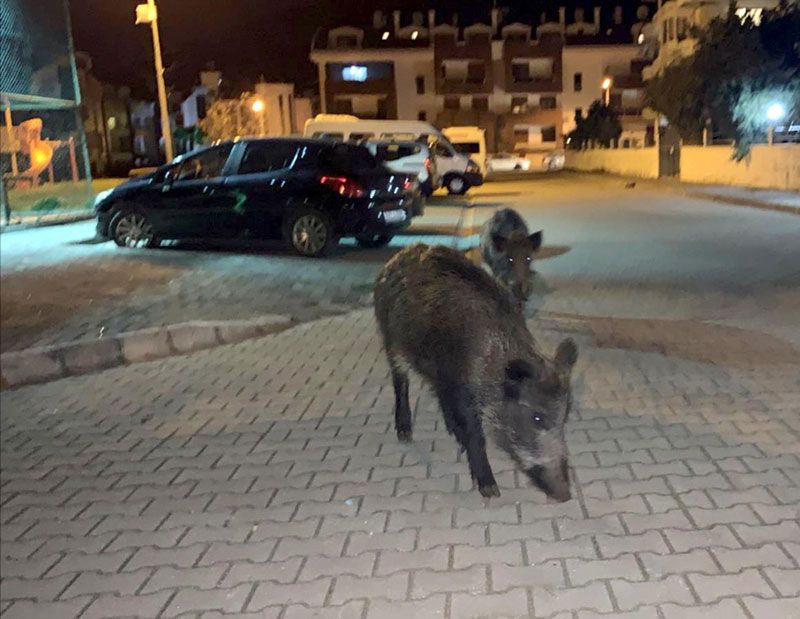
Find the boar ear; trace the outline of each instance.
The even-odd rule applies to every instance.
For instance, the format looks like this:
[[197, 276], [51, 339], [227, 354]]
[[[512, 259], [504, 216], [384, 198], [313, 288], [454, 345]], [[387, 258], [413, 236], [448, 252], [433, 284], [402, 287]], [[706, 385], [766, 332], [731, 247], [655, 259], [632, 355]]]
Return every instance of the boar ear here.
[[506, 248], [507, 239], [501, 235], [496, 233], [492, 233], [491, 237], [493, 246], [496, 251], [500, 252], [504, 252]]
[[563, 374], [567, 374], [571, 371], [577, 360], [578, 356], [578, 352], [576, 344], [571, 338], [567, 338], [558, 345], [555, 355], [554, 363], [558, 371]]
[[507, 399], [515, 400], [519, 398], [520, 394], [520, 382], [526, 379], [531, 379], [534, 375], [534, 367], [528, 362], [521, 359], [517, 359], [509, 362], [505, 370], [504, 393]]
[[528, 235], [530, 236], [528, 238], [531, 245], [532, 251], [536, 251], [541, 247], [543, 240], [543, 231], [541, 230]]

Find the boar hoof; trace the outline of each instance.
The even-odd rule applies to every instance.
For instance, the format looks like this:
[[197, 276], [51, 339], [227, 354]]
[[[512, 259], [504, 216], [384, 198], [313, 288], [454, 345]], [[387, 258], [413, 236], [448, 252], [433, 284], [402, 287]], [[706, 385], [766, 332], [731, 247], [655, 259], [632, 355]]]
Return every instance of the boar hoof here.
[[411, 430], [398, 430], [397, 433], [398, 440], [403, 443], [408, 443], [412, 441], [412, 434]]
[[499, 497], [501, 494], [497, 485], [493, 483], [492, 485], [482, 486], [479, 487], [479, 491], [482, 496], [488, 498], [495, 497]]

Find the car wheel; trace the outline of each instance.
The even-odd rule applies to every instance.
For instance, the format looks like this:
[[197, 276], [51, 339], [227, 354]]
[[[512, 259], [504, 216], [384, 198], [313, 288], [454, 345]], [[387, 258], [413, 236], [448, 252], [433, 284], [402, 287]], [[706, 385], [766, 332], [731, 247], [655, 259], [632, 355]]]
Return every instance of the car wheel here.
[[310, 257], [324, 256], [338, 242], [329, 219], [324, 213], [311, 208], [300, 208], [288, 219], [285, 229], [285, 236], [292, 246], [299, 254]]
[[516, 164], [514, 168], [514, 170], [518, 170], [517, 171], [524, 169], [523, 168], [521, 164]]
[[462, 195], [467, 192], [468, 186], [466, 180], [462, 176], [458, 175], [453, 175], [448, 179], [447, 184], [447, 188], [449, 193], [453, 195]]
[[359, 246], [366, 248], [379, 248], [388, 245], [394, 235], [389, 234], [379, 235], [362, 234], [355, 237]]
[[159, 241], [155, 234], [155, 229], [144, 213], [139, 210], [128, 208], [123, 208], [113, 216], [109, 226], [109, 235], [118, 246], [130, 248], [148, 248], [157, 246]]

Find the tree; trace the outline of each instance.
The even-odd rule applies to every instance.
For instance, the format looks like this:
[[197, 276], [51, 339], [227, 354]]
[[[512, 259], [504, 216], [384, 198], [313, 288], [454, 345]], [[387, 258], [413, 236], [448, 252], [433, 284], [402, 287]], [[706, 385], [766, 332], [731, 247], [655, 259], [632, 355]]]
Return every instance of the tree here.
[[245, 92], [237, 99], [218, 99], [209, 106], [205, 118], [200, 121], [199, 126], [205, 136], [211, 141], [235, 139], [237, 136], [256, 135], [260, 134], [260, 125], [258, 116], [251, 110], [250, 103], [253, 97], [253, 93]]
[[769, 101], [780, 101], [790, 115], [798, 113], [800, 106], [800, 50], [797, 43], [800, 39], [800, 7], [784, 3], [777, 10], [765, 13], [759, 25], [750, 19], [742, 20], [736, 15], [733, 2], [726, 15], [712, 21], [705, 31], [692, 33], [699, 40], [694, 54], [674, 65], [646, 83], [646, 97], [648, 106], [665, 115], [686, 141], [698, 141], [704, 125], [712, 124], [735, 140], [734, 156], [737, 160], [746, 156], [752, 143], [765, 137], [767, 128], [766, 109]]
[[595, 142], [606, 148], [610, 147], [612, 142], [618, 139], [622, 131], [621, 124], [615, 110], [597, 100], [592, 103], [585, 118], [576, 116], [576, 128], [568, 134], [567, 142], [570, 148], [579, 149], [591, 142]]

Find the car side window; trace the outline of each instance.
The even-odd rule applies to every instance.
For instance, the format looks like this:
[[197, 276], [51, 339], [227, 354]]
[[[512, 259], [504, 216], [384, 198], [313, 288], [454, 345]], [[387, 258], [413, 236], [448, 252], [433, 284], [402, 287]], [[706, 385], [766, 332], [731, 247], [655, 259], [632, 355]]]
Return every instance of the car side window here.
[[247, 145], [238, 173], [244, 175], [271, 172], [291, 167], [297, 153], [297, 148], [295, 144], [278, 142], [274, 143], [263, 142], [265, 143], [254, 142]]
[[184, 181], [215, 178], [221, 176], [222, 172], [231, 150], [231, 145], [225, 145], [218, 148], [209, 149], [187, 159], [181, 163], [174, 177], [176, 181]]
[[435, 156], [439, 157], [443, 157], [447, 158], [452, 156], [451, 152], [442, 145], [441, 142], [436, 142], [433, 151]]

